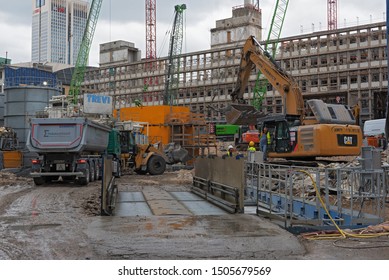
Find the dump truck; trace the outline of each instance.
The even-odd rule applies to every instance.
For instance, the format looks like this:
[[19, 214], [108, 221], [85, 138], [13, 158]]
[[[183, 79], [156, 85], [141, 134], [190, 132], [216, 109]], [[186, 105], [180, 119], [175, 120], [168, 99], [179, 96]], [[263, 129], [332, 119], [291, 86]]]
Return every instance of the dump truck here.
[[[38, 157], [32, 160], [31, 175], [36, 185], [41, 185], [48, 182], [56, 180], [61, 176], [64, 181], [76, 181], [82, 185], [86, 185], [91, 181], [93, 181], [101, 177], [102, 156], [106, 151], [109, 139], [109, 133], [113, 130], [109, 126], [95, 122], [84, 117], [78, 117], [74, 118], [32, 118], [30, 122], [30, 129], [26, 144], [29, 151], [37, 153]], [[117, 174], [120, 174], [120, 164], [118, 160], [114, 161], [114, 169]], [[114, 159], [120, 158], [120, 155], [115, 155]]]

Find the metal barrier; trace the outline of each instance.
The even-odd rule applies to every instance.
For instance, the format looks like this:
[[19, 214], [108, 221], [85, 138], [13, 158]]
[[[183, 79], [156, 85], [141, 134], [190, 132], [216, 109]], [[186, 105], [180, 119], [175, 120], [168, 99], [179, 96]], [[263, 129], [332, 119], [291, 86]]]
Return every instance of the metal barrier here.
[[113, 161], [111, 157], [103, 156], [102, 173], [102, 177], [101, 200], [101, 215], [103, 216], [108, 215], [112, 215], [114, 211], [116, 205], [116, 201], [118, 194], [118, 189], [115, 183], [115, 178], [113, 174]]
[[297, 227], [330, 227], [334, 222], [343, 227], [359, 227], [383, 222], [385, 218], [385, 201], [388, 191], [387, 187], [389, 170], [386, 166], [375, 170], [363, 170], [359, 168], [327, 168], [297, 167], [251, 162], [246, 162], [245, 170], [246, 176], [246, 192], [251, 194], [251, 199], [257, 203], [257, 213], [263, 215], [283, 221], [286, 228]]
[[213, 158], [197, 158], [195, 164], [195, 172], [191, 191], [218, 206], [231, 213], [244, 212], [244, 182], [243, 171], [244, 159], [226, 158], [215, 157]]

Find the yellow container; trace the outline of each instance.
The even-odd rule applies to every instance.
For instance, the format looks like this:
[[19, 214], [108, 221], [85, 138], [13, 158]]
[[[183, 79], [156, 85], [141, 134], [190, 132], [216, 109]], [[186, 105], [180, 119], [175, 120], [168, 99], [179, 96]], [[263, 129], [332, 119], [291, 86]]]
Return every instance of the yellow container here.
[[23, 157], [23, 155], [21, 151], [2, 151], [3, 157], [3, 167], [6, 168], [18, 168], [22, 167]]

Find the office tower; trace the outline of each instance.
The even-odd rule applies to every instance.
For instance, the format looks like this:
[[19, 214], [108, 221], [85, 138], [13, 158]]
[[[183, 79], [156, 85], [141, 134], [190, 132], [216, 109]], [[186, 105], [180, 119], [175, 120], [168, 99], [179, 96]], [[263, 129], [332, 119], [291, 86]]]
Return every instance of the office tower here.
[[78, 52], [82, 39], [88, 16], [89, 6], [88, 1], [74, 0], [32, 0], [32, 62], [48, 63], [47, 62], [73, 65], [76, 63]]

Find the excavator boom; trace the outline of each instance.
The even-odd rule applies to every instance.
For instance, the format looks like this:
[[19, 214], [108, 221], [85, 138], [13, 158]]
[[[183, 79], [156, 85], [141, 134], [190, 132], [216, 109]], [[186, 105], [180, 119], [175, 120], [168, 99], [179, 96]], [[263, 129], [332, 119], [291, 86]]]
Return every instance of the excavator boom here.
[[[304, 113], [304, 104], [302, 94], [297, 84], [273, 59], [268, 52], [264, 50], [254, 36], [250, 36], [246, 41], [243, 48], [239, 72], [236, 86], [231, 95], [233, 103], [230, 108], [226, 111], [226, 116], [227, 122], [234, 124], [253, 124], [252, 120], [256, 110], [254, 107], [246, 104], [243, 98], [250, 75], [253, 68], [259, 69], [268, 80], [271, 85], [280, 93], [284, 100], [285, 115], [302, 120]], [[257, 117], [261, 117], [258, 113]]]

